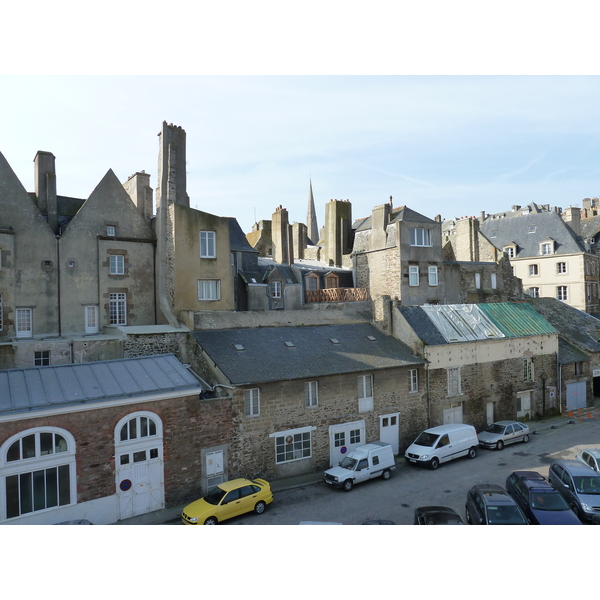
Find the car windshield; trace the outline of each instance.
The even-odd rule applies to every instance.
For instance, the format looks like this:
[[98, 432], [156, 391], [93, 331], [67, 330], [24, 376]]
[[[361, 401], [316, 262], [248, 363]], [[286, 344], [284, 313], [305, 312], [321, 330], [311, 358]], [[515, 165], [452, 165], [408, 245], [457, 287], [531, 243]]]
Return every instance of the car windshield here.
[[422, 432], [415, 441], [416, 446], [417, 445], [429, 447], [433, 447], [440, 436], [426, 432]]
[[538, 510], [553, 511], [571, 510], [563, 498], [558, 492], [552, 492], [535, 492], [531, 494], [530, 499], [531, 508]]
[[495, 423], [491, 423], [485, 430], [486, 432], [494, 434], [499, 434], [504, 433], [505, 427]]
[[214, 505], [218, 505], [221, 500], [222, 500], [226, 493], [225, 491], [218, 487], [216, 487], [209, 491], [209, 492], [203, 499], [208, 503]]
[[524, 524], [524, 520], [522, 515], [516, 506], [488, 506], [488, 524], [494, 525]]
[[354, 470], [354, 468], [357, 462], [357, 460], [353, 458], [349, 457], [345, 457], [340, 464], [341, 467], [350, 470]]
[[596, 476], [586, 476], [584, 477], [578, 476], [573, 477], [574, 483], [577, 493], [582, 494], [596, 495], [600, 495], [600, 477]]

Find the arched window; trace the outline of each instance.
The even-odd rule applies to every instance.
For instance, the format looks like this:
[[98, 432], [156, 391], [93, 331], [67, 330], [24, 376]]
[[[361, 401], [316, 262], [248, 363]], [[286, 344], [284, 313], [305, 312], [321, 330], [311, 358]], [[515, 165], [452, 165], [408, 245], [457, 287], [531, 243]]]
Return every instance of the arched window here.
[[120, 428], [119, 436], [118, 440], [122, 442], [156, 436], [158, 435], [156, 421], [148, 416], [144, 415], [138, 415], [126, 421]]
[[52, 427], [27, 430], [9, 438], [0, 449], [0, 519], [9, 519], [36, 512], [76, 503], [75, 466], [75, 440], [67, 431]]

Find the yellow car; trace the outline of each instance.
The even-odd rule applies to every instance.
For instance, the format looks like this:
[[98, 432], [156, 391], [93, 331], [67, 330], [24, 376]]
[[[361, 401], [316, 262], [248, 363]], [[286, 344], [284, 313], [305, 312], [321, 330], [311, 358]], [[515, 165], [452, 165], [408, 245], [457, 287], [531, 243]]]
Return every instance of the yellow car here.
[[251, 480], [240, 478], [219, 484], [204, 497], [186, 506], [182, 514], [182, 520], [183, 524], [197, 525], [196, 524], [214, 525], [220, 522], [245, 513], [254, 511], [258, 514], [263, 513], [267, 505], [273, 501], [273, 495], [269, 483], [262, 479]]

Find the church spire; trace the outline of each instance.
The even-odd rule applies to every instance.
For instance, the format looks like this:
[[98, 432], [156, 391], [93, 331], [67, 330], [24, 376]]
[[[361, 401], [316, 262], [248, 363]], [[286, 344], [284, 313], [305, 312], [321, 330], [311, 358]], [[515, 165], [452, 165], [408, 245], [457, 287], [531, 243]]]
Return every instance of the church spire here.
[[319, 232], [317, 222], [314, 200], [312, 186], [312, 181], [310, 180], [308, 203], [307, 217], [306, 221], [307, 231], [307, 235], [312, 245], [317, 245], [319, 241]]

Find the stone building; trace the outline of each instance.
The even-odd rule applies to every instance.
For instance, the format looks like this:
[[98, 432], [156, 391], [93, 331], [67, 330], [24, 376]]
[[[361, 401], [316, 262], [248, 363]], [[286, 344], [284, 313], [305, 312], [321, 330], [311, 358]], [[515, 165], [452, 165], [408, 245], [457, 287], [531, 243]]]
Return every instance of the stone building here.
[[411, 442], [425, 424], [425, 398], [424, 359], [415, 355], [403, 343], [379, 331], [368, 322], [296, 327], [260, 327], [241, 329], [194, 331], [193, 335], [198, 345], [197, 356], [192, 360], [195, 370], [211, 385], [221, 385], [223, 390], [230, 390], [235, 434], [231, 455], [235, 457], [231, 469], [238, 471], [243, 468], [266, 478], [275, 478], [316, 471], [338, 463], [346, 450], [373, 440], [389, 441], [397, 453]]

